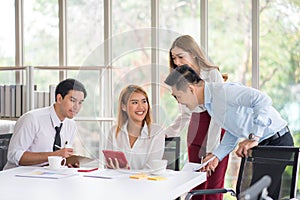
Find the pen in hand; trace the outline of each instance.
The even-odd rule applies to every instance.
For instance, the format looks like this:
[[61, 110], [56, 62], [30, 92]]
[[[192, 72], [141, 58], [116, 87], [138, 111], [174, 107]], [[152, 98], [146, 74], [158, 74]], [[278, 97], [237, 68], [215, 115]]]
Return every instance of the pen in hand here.
[[[55, 143], [55, 147], [59, 148], [57, 149], [62, 149], [62, 147], [56, 144]], [[64, 147], [65, 149], [68, 143], [68, 141], [66, 141]]]

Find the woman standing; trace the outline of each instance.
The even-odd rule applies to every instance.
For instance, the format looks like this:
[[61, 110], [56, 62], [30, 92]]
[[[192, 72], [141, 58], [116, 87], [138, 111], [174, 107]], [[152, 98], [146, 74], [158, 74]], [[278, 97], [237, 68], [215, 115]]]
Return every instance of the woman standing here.
[[[178, 136], [180, 131], [189, 120], [189, 124], [187, 137], [188, 157], [190, 162], [201, 163], [201, 161], [205, 156], [213, 151], [218, 145], [225, 131], [220, 128], [210, 117], [206, 110], [202, 107], [199, 107], [191, 112], [187, 108], [182, 106], [183, 111], [181, 116], [179, 116], [171, 126], [167, 128], [167, 136]], [[223, 79], [218, 67], [211, 64], [194, 39], [188, 35], [184, 35], [177, 38], [172, 45], [169, 52], [169, 65], [171, 70], [186, 64], [193, 68], [205, 82], [223, 82]], [[224, 188], [224, 180], [228, 162], [228, 156], [226, 156], [211, 175], [207, 177], [207, 181], [193, 189], [203, 189]], [[223, 199], [223, 194], [214, 194], [212, 195], [200, 195], [192, 199], [213, 200]], [[227, 80], [227, 77], [223, 78]]]
[[[151, 110], [147, 93], [142, 87], [135, 85], [129, 85], [122, 90], [119, 97], [117, 123], [110, 131], [107, 144], [107, 149], [124, 152], [129, 164], [130, 169], [137, 170], [148, 168], [148, 163], [152, 160], [162, 159], [164, 151], [165, 141], [165, 135], [162, 128], [158, 125], [152, 123]], [[107, 163], [108, 168], [116, 168], [108, 163]]]

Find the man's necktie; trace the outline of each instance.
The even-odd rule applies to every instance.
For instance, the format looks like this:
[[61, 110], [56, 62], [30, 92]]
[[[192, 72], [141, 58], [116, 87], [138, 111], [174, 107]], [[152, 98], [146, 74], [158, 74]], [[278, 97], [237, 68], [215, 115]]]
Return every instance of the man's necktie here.
[[61, 147], [61, 141], [60, 132], [63, 124], [62, 122], [58, 128], [58, 126], [56, 127], [55, 128], [56, 131], [55, 138], [53, 146], [53, 151], [56, 151], [60, 149], [59, 147]]

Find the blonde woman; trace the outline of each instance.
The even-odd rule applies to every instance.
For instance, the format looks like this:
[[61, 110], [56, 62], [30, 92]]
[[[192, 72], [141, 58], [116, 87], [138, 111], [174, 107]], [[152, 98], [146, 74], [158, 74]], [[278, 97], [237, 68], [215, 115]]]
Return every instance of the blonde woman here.
[[[166, 131], [168, 136], [178, 136], [183, 127], [189, 122], [188, 134], [187, 135], [188, 157], [190, 162], [200, 163], [205, 156], [215, 150], [219, 143], [225, 131], [213, 121], [203, 106], [199, 106], [191, 112], [185, 107], [181, 106], [182, 113]], [[172, 45], [169, 52], [169, 63], [170, 71], [183, 65], [188, 65], [194, 69], [201, 78], [207, 82], [223, 82], [223, 79], [227, 81], [227, 75], [222, 76], [218, 67], [213, 65], [206, 56], [197, 43], [190, 35], [184, 35], [177, 38]], [[208, 177], [206, 182], [205, 182], [194, 189], [201, 189], [224, 188], [224, 179], [228, 162], [228, 156], [226, 156], [212, 174]], [[212, 195], [193, 196], [193, 199], [218, 200], [223, 198], [223, 194], [216, 194]]]
[[[122, 90], [119, 97], [117, 123], [110, 131], [107, 144], [107, 149], [124, 152], [129, 164], [130, 169], [139, 170], [148, 168], [148, 163], [152, 160], [162, 159], [164, 151], [165, 141], [165, 135], [160, 126], [152, 123], [151, 109], [147, 93], [142, 87], [135, 85], [129, 85]], [[107, 167], [112, 168], [116, 168], [116, 167], [107, 162]]]

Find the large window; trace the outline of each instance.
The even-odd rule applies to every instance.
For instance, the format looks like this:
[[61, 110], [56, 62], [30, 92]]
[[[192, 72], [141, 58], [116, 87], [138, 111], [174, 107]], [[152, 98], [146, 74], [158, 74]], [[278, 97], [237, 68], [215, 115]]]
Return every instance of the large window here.
[[[15, 64], [15, 34], [11, 34], [15, 32], [15, 22], [14, 24], [15, 19], [14, 10], [15, 10], [13, 1], [6, 1], [1, 3], [0, 10], [0, 24], [2, 28], [1, 27], [0, 36], [0, 66], [14, 66]], [[1, 71], [0, 76], [1, 84], [13, 84], [15, 81], [15, 72], [7, 71]]]
[[208, 53], [211, 59], [216, 65], [220, 67], [221, 72], [226, 72], [229, 76], [229, 81], [235, 81], [240, 82], [251, 87], [251, 71], [252, 67], [251, 60], [252, 35], [251, 33], [252, 29], [251, 26], [252, 22], [251, 9], [251, 1], [239, 1], [229, 0], [220, 2], [213, 0], [209, 1], [208, 10]]
[[58, 27], [58, 6], [57, 2], [53, 1], [48, 1], [30, 0], [28, 1], [24, 1], [24, 52], [25, 50], [24, 59], [24, 65], [34, 65], [32, 66], [41, 65], [58, 65], [58, 40], [59, 36]]
[[[142, 86], [145, 88], [149, 95], [151, 95], [151, 89], [149, 85], [151, 82], [151, 69], [150, 65], [151, 61], [151, 31], [148, 30], [151, 25], [151, 13], [150, 0], [142, 1], [120, 0], [112, 1], [112, 34], [110, 40], [112, 44], [112, 56], [110, 65], [114, 67], [112, 71], [112, 88], [114, 96], [113, 102], [114, 108], [117, 104], [118, 100], [118, 95], [123, 88], [124, 87], [129, 84], [137, 84]], [[116, 108], [113, 113], [114, 117], [116, 116]], [[134, 12], [129, 12], [129, 10], [134, 10]]]
[[260, 23], [260, 65], [261, 71], [259, 79], [260, 79], [260, 89], [268, 94], [272, 97], [274, 106], [278, 109], [285, 119], [287, 119], [289, 123], [289, 127], [293, 130], [295, 136], [299, 138], [300, 124], [300, 75], [300, 26], [300, 8], [295, 1], [279, 0], [277, 1], [263, 1], [260, 8], [260, 14], [261, 18]]
[[[1, 2], [0, 11], [0, 25], [1, 23], [0, 40], [1, 45], [0, 48], [0, 65], [5, 66], [11, 66], [15, 65], [15, 35], [13, 34], [15, 31], [15, 14], [14, 2], [12, 1], [4, 1], [6, 2]], [[4, 77], [1, 76], [2, 81]]]
[[[101, 157], [100, 150], [104, 147], [106, 136], [116, 116], [116, 107], [120, 90], [127, 84], [137, 84], [143, 86], [149, 94], [153, 108], [156, 112], [156, 122], [165, 127], [169, 126], [179, 113], [177, 103], [170, 94], [170, 90], [163, 82], [169, 71], [168, 64], [168, 55], [170, 46], [175, 38], [183, 34], [188, 34], [195, 38], [199, 43], [207, 42], [207, 53], [214, 64], [220, 67], [221, 73], [228, 73], [230, 81], [237, 81], [249, 86], [255, 86], [253, 79], [258, 78], [258, 88], [272, 97], [274, 105], [288, 122], [290, 128], [294, 135], [296, 145], [300, 145], [300, 42], [300, 2], [293, 0], [260, 0], [257, 16], [253, 16], [253, 1], [217, 0], [175, 0], [171, 3], [167, 0], [152, 1], [114, 0], [67, 1], [59, 0], [25, 0], [22, 4], [18, 1], [1, 1], [0, 6], [0, 24], [2, 28], [0, 34], [0, 68], [11, 66], [34, 66], [39, 67], [34, 70], [34, 82], [38, 90], [48, 90], [50, 84], [57, 84], [59, 80], [68, 77], [77, 78], [85, 84], [88, 90], [88, 95], [82, 111], [76, 119], [79, 127], [79, 135], [76, 144], [78, 153], [86, 154], [95, 157]], [[19, 81], [26, 83], [25, 77], [15, 75], [20, 71], [8, 71], [0, 70], [1, 84], [14, 84]], [[253, 42], [259, 40], [258, 50], [259, 54], [258, 66], [252, 63], [253, 52]], [[182, 130], [182, 158], [186, 160], [185, 134], [187, 130]], [[201, 16], [207, 16], [207, 26], [202, 25]], [[201, 41], [201, 35], [207, 30], [207, 41]], [[236, 166], [232, 165], [229, 177], [233, 175]], [[257, 24], [259, 32], [253, 34], [253, 29]], [[203, 2], [207, 2], [207, 8], [203, 9]], [[16, 9], [15, 5], [19, 7], [23, 5], [22, 9]], [[253, 19], [259, 18], [258, 24]], [[259, 72], [253, 75], [253, 70]]]
[[88, 58], [97, 48], [101, 48], [103, 52], [104, 32], [103, 28], [104, 24], [103, 1], [99, 0], [90, 0], [88, 4], [84, 1], [68, 1], [66, 7], [67, 41], [67, 64], [70, 66], [80, 66], [84, 67], [84, 65], [96, 65], [100, 66], [104, 65], [104, 55], [100, 54], [92, 58]]

